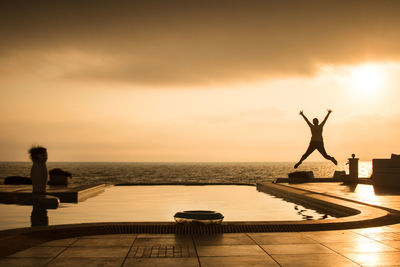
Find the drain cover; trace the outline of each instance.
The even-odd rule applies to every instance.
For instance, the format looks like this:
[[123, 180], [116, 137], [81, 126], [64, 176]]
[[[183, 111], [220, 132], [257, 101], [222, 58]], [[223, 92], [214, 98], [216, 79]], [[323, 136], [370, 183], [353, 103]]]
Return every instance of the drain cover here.
[[197, 255], [195, 250], [193, 246], [182, 246], [178, 245], [172, 246], [159, 245], [155, 246], [136, 246], [132, 247], [132, 249], [130, 253], [130, 257], [139, 258], [171, 258], [192, 257], [196, 257]]

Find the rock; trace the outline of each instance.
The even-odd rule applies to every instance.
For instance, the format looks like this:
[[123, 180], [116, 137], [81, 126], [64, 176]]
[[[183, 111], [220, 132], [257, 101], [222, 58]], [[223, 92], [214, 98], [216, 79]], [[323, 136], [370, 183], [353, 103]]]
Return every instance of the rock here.
[[50, 177], [50, 179], [48, 183], [50, 185], [68, 185], [68, 178], [73, 176], [70, 173], [59, 168], [56, 168], [49, 171]]
[[343, 179], [343, 176], [346, 176], [346, 172], [344, 171], [335, 171], [333, 177], [335, 179]]
[[288, 177], [291, 178], [314, 178], [314, 175], [312, 171], [297, 171], [295, 172], [289, 173]]
[[10, 176], [6, 178], [5, 177], [4, 184], [13, 184], [17, 185], [24, 184], [32, 184], [32, 182], [31, 178], [27, 177], [15, 176]]
[[288, 174], [289, 179], [289, 183], [300, 183], [309, 182], [313, 180], [314, 179], [314, 175], [312, 171], [297, 171]]

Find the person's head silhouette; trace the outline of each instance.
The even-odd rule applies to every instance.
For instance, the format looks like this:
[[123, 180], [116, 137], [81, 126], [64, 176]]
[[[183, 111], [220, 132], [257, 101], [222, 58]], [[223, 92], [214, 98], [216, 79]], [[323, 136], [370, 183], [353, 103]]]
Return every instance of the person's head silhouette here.
[[316, 125], [318, 125], [319, 122], [317, 118], [314, 118], [313, 120], [313, 124]]

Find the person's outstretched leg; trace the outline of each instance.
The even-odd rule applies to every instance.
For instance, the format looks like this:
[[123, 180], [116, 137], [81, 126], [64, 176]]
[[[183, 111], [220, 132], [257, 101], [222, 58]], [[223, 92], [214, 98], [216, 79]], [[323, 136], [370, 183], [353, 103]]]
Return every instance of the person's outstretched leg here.
[[306, 152], [303, 155], [299, 161], [299, 162], [294, 165], [295, 170], [310, 154], [316, 149], [316, 148], [313, 143], [310, 143], [308, 148]]
[[326, 150], [325, 150], [323, 142], [321, 142], [321, 143], [317, 148], [317, 150], [321, 153], [323, 157], [331, 161], [336, 165], [337, 165], [337, 160], [333, 157], [327, 154]]

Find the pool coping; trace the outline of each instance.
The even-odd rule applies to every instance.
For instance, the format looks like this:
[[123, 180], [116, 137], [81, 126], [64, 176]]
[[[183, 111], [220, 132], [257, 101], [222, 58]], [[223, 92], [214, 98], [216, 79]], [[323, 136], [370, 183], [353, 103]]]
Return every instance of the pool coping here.
[[123, 222], [89, 223], [28, 227], [4, 230], [0, 231], [0, 257], [4, 257], [21, 250], [53, 240], [81, 236], [111, 234], [137, 234], [142, 233], [165, 234], [205, 234], [267, 232], [292, 232], [338, 230], [383, 226], [400, 222], [400, 211], [343, 198], [292, 187], [288, 185], [269, 183], [258, 183], [256, 186], [257, 190], [275, 195], [301, 204], [336, 213], [346, 217], [321, 220], [291, 221], [240, 221], [224, 222], [220, 225], [178, 224], [174, 222]]

